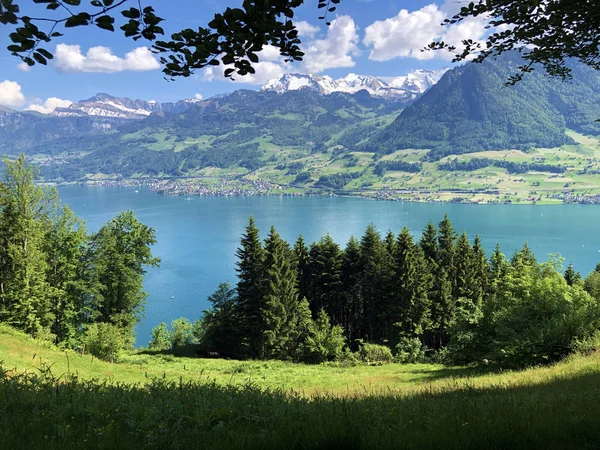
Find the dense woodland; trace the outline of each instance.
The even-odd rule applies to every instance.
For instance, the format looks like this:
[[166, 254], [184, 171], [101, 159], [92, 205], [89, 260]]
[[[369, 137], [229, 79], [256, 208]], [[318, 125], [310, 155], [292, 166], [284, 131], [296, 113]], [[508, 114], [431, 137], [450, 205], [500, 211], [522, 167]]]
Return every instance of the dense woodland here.
[[51, 341], [62, 347], [86, 349], [100, 356], [110, 357], [113, 353], [105, 349], [113, 347], [132, 348], [134, 340], [134, 326], [143, 315], [145, 296], [142, 286], [145, 267], [159, 265], [159, 260], [153, 257], [150, 248], [156, 241], [154, 230], [139, 222], [131, 211], [123, 212], [108, 222], [97, 232], [89, 235], [83, 221], [75, 215], [69, 207], [59, 202], [56, 189], [40, 187], [35, 184], [38, 169], [27, 164], [24, 156], [12, 162], [5, 159], [4, 176], [0, 184], [0, 321], [45, 340]]
[[273, 226], [263, 243], [252, 217], [243, 235], [237, 254], [238, 283], [235, 289], [224, 282], [209, 299], [212, 305], [194, 325], [185, 319], [173, 322], [174, 337], [164, 323], [154, 330], [151, 348], [162, 350], [198, 342], [204, 351], [234, 358], [273, 358], [312, 362], [340, 359], [371, 361], [417, 361], [428, 359], [443, 362], [493, 362], [503, 366], [516, 366], [554, 361], [595, 340], [600, 326], [600, 265], [584, 281], [570, 264], [563, 275], [561, 257], [553, 256], [547, 263], [539, 263], [526, 244], [508, 260], [498, 246], [488, 259], [478, 236], [471, 243], [466, 233], [457, 234], [447, 216], [438, 226], [429, 223], [417, 242], [405, 227], [397, 236], [390, 231], [383, 238], [371, 224], [360, 239], [352, 237], [343, 249], [328, 235], [308, 246], [300, 236], [293, 246], [282, 240]]

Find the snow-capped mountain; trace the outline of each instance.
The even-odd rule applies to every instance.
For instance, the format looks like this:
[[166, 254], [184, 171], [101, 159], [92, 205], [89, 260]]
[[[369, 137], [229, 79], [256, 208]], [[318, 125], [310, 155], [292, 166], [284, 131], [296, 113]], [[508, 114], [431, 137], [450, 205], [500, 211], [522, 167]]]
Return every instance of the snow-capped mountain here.
[[305, 74], [285, 74], [279, 78], [271, 80], [262, 87], [261, 91], [273, 91], [279, 93], [302, 89], [311, 89], [325, 95], [335, 92], [355, 93], [364, 89], [374, 96], [382, 97], [393, 100], [409, 101], [414, 99], [439, 81], [447, 69], [440, 70], [418, 70], [401, 77], [391, 78], [379, 78], [368, 75], [359, 75], [351, 73], [344, 77], [336, 80], [328, 76], [321, 76]]
[[114, 119], [141, 119], [146, 117], [155, 112], [172, 112], [177, 113], [185, 111], [192, 105], [200, 101], [196, 99], [187, 99], [173, 103], [159, 103], [154, 101], [134, 100], [127, 98], [114, 97], [104, 93], [100, 93], [89, 99], [74, 103], [68, 107], [55, 109], [51, 114], [55, 116], [64, 117], [74, 116], [79, 117], [93, 116]]

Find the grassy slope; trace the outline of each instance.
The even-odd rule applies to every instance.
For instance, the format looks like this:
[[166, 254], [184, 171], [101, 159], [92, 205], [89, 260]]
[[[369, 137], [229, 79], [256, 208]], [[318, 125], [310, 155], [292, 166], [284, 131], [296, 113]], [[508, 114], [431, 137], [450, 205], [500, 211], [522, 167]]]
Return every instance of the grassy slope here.
[[[264, 180], [279, 186], [273, 193], [302, 192], [312, 188], [321, 175], [358, 172], [363, 174], [349, 183], [343, 188], [347, 193], [366, 197], [399, 198], [427, 201], [445, 201], [460, 197], [479, 202], [496, 202], [531, 203], [533, 198], [538, 203], [561, 203], [560, 197], [566, 188], [579, 195], [600, 195], [600, 174], [578, 174], [583, 169], [600, 171], [600, 139], [569, 132], [570, 136], [576, 140], [577, 144], [551, 149], [537, 149], [526, 152], [513, 150], [484, 152], [446, 157], [442, 161], [449, 159], [469, 160], [474, 157], [500, 159], [516, 162], [536, 162], [569, 167], [566, 173], [558, 175], [542, 172], [531, 172], [523, 174], [508, 174], [504, 168], [490, 167], [470, 172], [448, 172], [438, 170], [437, 163], [425, 162], [420, 173], [408, 173], [397, 171], [387, 171], [383, 177], [374, 175], [372, 167], [373, 153], [354, 152], [337, 155], [333, 152], [309, 154], [296, 148], [275, 146], [263, 142], [265, 166], [255, 171], [234, 167], [227, 169], [207, 168], [191, 174], [199, 178], [192, 180], [181, 180], [182, 183], [210, 186], [215, 183], [214, 175], [238, 178], [242, 185], [249, 180]], [[418, 161], [425, 156], [427, 150], [400, 150], [392, 154], [384, 156], [383, 160], [403, 160], [409, 162]], [[297, 174], [289, 173], [287, 168], [277, 168], [283, 163], [287, 164], [300, 161], [305, 167], [300, 171], [310, 171], [312, 179], [302, 184], [293, 184]], [[355, 164], [348, 164], [352, 156]], [[154, 136], [161, 139], [165, 136]]]
[[[284, 363], [183, 359], [170, 362], [159, 356], [129, 356], [125, 364], [113, 365], [70, 354], [70, 371], [79, 375], [78, 381], [63, 375], [60, 381], [20, 375], [25, 370], [33, 374], [40, 362], [50, 365], [55, 376], [67, 370], [65, 353], [47, 348], [20, 334], [0, 327], [0, 355], [4, 368], [18, 368], [0, 377], [0, 441], [8, 448], [320, 448], [512, 448], [576, 449], [600, 447], [597, 425], [600, 421], [600, 356], [575, 357], [551, 367], [493, 374], [477, 374], [466, 369], [419, 365], [341, 368], [329, 366], [307, 366]], [[89, 383], [85, 380], [108, 377], [113, 381]], [[176, 380], [172, 385], [161, 380], [163, 376]], [[145, 372], [149, 377], [158, 376], [158, 381], [146, 381]]]

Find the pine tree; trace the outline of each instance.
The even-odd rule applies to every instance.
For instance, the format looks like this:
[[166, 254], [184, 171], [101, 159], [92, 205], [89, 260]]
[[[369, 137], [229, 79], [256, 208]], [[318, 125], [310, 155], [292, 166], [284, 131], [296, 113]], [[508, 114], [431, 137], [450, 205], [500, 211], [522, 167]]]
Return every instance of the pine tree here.
[[497, 285], [506, 275], [509, 268], [509, 264], [505, 256], [502, 252], [499, 244], [497, 244], [493, 253], [490, 259], [490, 280], [492, 284]]
[[[415, 244], [408, 228], [404, 227], [398, 237], [396, 248], [395, 262], [396, 280], [396, 303], [392, 309], [395, 313], [394, 321], [399, 327], [404, 337], [421, 337], [426, 330], [431, 329], [431, 304], [428, 294], [431, 288], [431, 278], [422, 248]], [[396, 336], [390, 336], [390, 341], [394, 343], [398, 341]]]
[[454, 271], [453, 296], [455, 299], [464, 298], [473, 300], [474, 295], [473, 291], [474, 285], [473, 260], [472, 249], [467, 236], [466, 232], [463, 231], [456, 243], [454, 254]]
[[316, 243], [311, 244], [309, 252], [309, 269], [310, 273], [309, 282], [309, 293], [308, 300], [314, 317], [321, 309], [325, 310], [335, 323], [339, 322], [342, 306], [341, 289], [341, 267], [343, 256], [342, 252], [338, 244], [328, 234]]
[[394, 258], [394, 256], [396, 253], [396, 238], [392, 230], [388, 230], [385, 237], [384, 242], [384, 246], [385, 244], [386, 251], [390, 258]]
[[440, 223], [438, 227], [438, 262], [446, 271], [453, 279], [454, 273], [454, 251], [456, 238], [456, 234], [453, 229], [452, 225], [447, 215], [444, 218]]
[[569, 264], [564, 274], [565, 281], [566, 281], [569, 286], [571, 286], [579, 284], [582, 282], [582, 278], [580, 273], [576, 271], [575, 270], [572, 263], [569, 263]]
[[294, 259], [297, 271], [298, 289], [298, 294], [299, 298], [306, 298], [308, 294], [308, 287], [310, 274], [309, 267], [309, 258], [308, 249], [301, 234], [294, 245]]
[[472, 258], [473, 284], [472, 291], [474, 295], [473, 300], [480, 304], [488, 292], [490, 280], [490, 266], [479, 235], [476, 235], [473, 245]]
[[423, 251], [425, 257], [429, 264], [433, 266], [438, 264], [439, 252], [439, 247], [437, 239], [437, 231], [435, 225], [430, 221], [425, 228], [420, 239], [419, 244]]
[[537, 261], [533, 253], [529, 247], [527, 243], [525, 243], [522, 248], [514, 253], [511, 259], [511, 264], [514, 268], [518, 270], [524, 267], [528, 267], [532, 268], [537, 267]]
[[238, 316], [240, 322], [238, 328], [239, 332], [242, 337], [242, 353], [250, 357], [258, 357], [263, 349], [263, 327], [264, 286], [265, 282], [264, 265], [265, 252], [260, 241], [259, 232], [255, 224], [254, 218], [250, 216], [249, 223], [241, 240], [241, 244], [236, 253], [237, 260], [236, 269], [238, 276], [237, 288], [239, 312]]
[[363, 328], [365, 332], [365, 338], [372, 341], [380, 341], [383, 337], [384, 314], [383, 313], [385, 304], [384, 275], [387, 261], [386, 257], [386, 251], [380, 235], [371, 223], [367, 228], [361, 239], [360, 246], [360, 269], [361, 273], [360, 280], [360, 294], [362, 298], [363, 322]]
[[264, 347], [261, 353], [261, 357], [270, 357], [285, 359], [292, 356], [295, 352], [298, 316], [299, 301], [296, 285], [296, 273], [293, 266], [291, 251], [287, 242], [283, 241], [272, 226], [265, 242], [265, 288], [263, 313], [264, 335]]
[[425, 343], [429, 348], [438, 349], [447, 344], [447, 331], [454, 318], [454, 314], [455, 302], [452, 296], [452, 284], [444, 267], [440, 265], [436, 268], [431, 289], [429, 294], [431, 301], [431, 330], [426, 333]]
[[361, 257], [360, 245], [357, 239], [352, 235], [347, 244], [343, 254], [343, 260], [341, 268], [341, 275], [343, 306], [343, 314], [341, 319], [337, 324], [341, 325], [346, 332], [346, 336], [352, 348], [357, 340], [364, 338], [364, 332], [362, 318], [364, 312], [362, 308], [362, 299], [360, 295]]
[[46, 279], [47, 261], [43, 250], [44, 240], [44, 224], [48, 222], [46, 216], [48, 206], [56, 196], [56, 190], [45, 191], [34, 183], [39, 171], [28, 164], [23, 155], [13, 162], [5, 160], [4, 182], [0, 184], [0, 320], [29, 333], [34, 334], [51, 325], [54, 319], [49, 298], [47, 294], [48, 286]]

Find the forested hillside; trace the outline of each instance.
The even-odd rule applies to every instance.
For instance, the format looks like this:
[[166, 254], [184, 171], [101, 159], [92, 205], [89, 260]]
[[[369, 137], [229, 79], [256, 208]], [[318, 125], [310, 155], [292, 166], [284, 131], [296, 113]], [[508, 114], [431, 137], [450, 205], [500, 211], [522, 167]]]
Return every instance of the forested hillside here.
[[599, 135], [600, 124], [596, 122], [600, 108], [600, 74], [590, 68], [573, 63], [573, 78], [568, 83], [547, 77], [540, 71], [534, 71], [514, 86], [505, 86], [506, 82], [522, 63], [517, 53], [511, 53], [494, 60], [490, 58], [481, 64], [468, 63], [447, 72], [438, 83], [412, 105], [406, 108], [392, 124], [366, 144], [365, 148], [383, 154], [410, 148], [431, 149], [429, 158], [436, 160], [446, 155], [466, 153], [488, 150], [526, 149], [543, 147], [550, 148], [573, 142], [565, 133], [567, 128], [586, 134]]
[[[194, 171], [209, 167], [255, 169], [273, 161], [284, 162], [317, 152], [326, 152], [331, 146], [342, 145], [349, 151], [396, 115], [404, 104], [373, 97], [364, 91], [356, 94], [335, 93], [325, 96], [309, 90], [293, 91], [282, 94], [241, 90], [228, 95], [217, 97], [201, 102], [180, 114], [155, 114], [143, 121], [134, 121], [119, 127], [112, 133], [94, 137], [60, 139], [53, 143], [59, 151], [76, 153], [86, 149], [86, 153], [77, 158], [45, 169], [43, 173], [47, 178], [72, 180], [94, 173], [117, 174], [127, 177], [135, 174], [176, 176], [185, 174], [193, 175]], [[43, 144], [29, 148], [29, 153], [47, 153]]]

